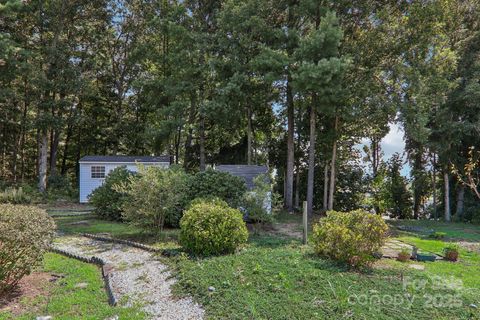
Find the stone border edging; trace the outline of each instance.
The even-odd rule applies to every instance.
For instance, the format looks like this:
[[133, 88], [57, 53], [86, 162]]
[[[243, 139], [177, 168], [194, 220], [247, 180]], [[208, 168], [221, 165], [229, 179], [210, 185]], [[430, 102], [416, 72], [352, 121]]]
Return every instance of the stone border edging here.
[[109, 271], [107, 267], [107, 263], [102, 259], [96, 256], [88, 257], [83, 256], [69, 252], [65, 250], [59, 249], [52, 246], [48, 249], [52, 252], [87, 263], [94, 264], [100, 266], [102, 271], [102, 277], [104, 281], [107, 294], [110, 306], [116, 306], [118, 302], [114, 295], [111, 283]]
[[164, 254], [165, 253], [163, 249], [156, 248], [140, 243], [128, 240], [119, 239], [108, 237], [104, 237], [92, 234], [85, 233], [81, 233], [81, 237], [82, 236], [96, 240], [108, 242], [117, 243], [126, 245], [141, 249], [147, 251], [151, 252]]
[[81, 212], [83, 213], [67, 214], [62, 214], [48, 213], [50, 217], [55, 218], [72, 217], [78, 217], [87, 216], [91, 214], [91, 212]]

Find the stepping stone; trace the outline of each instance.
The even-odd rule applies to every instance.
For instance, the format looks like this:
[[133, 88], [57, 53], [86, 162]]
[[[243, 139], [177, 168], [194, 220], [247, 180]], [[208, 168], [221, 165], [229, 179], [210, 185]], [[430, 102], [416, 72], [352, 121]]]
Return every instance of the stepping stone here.
[[88, 285], [88, 283], [81, 282], [83, 283], [77, 283], [74, 287], [76, 288], [83, 289], [87, 287]]
[[416, 270], [425, 270], [425, 266], [423, 265], [414, 264], [410, 264], [409, 267]]

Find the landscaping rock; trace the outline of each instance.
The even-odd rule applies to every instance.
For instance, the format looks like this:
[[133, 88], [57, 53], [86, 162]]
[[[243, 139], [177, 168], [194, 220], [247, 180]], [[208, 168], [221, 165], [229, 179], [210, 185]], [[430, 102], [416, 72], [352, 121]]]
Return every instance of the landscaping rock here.
[[473, 308], [477, 309], [479, 307], [475, 304], [470, 304], [470, 307]]
[[216, 290], [215, 287], [211, 286], [209, 287], [208, 288], [209, 293], [210, 292], [214, 292]]
[[88, 283], [81, 282], [83, 283], [79, 283], [74, 286], [76, 288], [82, 289], [87, 287], [88, 285]]
[[36, 317], [36, 320], [51, 320], [53, 319], [52, 316], [40, 316]]
[[410, 264], [409, 267], [416, 270], [424, 270], [425, 268], [425, 266], [423, 265], [414, 264]]

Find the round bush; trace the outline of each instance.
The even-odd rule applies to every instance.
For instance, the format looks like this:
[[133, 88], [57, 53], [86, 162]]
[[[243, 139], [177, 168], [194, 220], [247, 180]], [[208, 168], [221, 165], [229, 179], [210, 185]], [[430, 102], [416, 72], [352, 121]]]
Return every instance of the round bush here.
[[362, 210], [347, 212], [341, 212], [331, 211], [327, 212], [327, 216], [313, 226], [313, 237], [314, 249], [318, 254], [340, 262], [346, 263], [353, 267], [360, 267], [369, 265], [374, 259], [374, 253], [378, 252], [384, 243], [386, 238], [386, 233], [389, 228], [379, 215], [372, 214]]
[[52, 218], [48, 216], [45, 210], [30, 206], [26, 206], [6, 204], [0, 205], [0, 294], [14, 287], [23, 276], [30, 274], [34, 267], [36, 267], [41, 260], [53, 237], [55, 228], [55, 224]]
[[232, 207], [236, 208], [240, 206], [243, 196], [246, 191], [246, 186], [243, 179], [232, 175], [228, 173], [210, 169], [205, 171], [196, 173], [189, 182], [189, 193], [190, 199], [203, 198], [212, 198], [214, 197], [222, 199]]
[[94, 213], [105, 219], [113, 220], [122, 221], [122, 208], [128, 197], [126, 193], [117, 190], [116, 186], [127, 185], [131, 182], [129, 178], [133, 175], [125, 166], [121, 166], [114, 169], [108, 174], [103, 185], [95, 189], [90, 196], [89, 201], [95, 208]]
[[244, 221], [241, 212], [237, 209], [230, 208], [225, 201], [218, 200], [198, 200], [194, 201], [189, 209], [184, 214], [180, 222], [181, 231], [180, 236], [180, 241], [183, 247], [194, 254], [207, 255], [214, 255], [230, 253], [234, 252], [237, 247], [247, 241], [248, 236], [248, 232]]

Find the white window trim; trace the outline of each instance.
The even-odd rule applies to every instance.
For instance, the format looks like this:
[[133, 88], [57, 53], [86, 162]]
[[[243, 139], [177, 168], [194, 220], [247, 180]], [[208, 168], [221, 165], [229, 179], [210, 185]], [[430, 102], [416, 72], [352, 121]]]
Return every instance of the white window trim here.
[[[105, 179], [106, 175], [106, 167], [103, 165], [92, 165], [90, 168], [90, 178], [93, 179]], [[103, 177], [93, 177], [94, 174], [93, 169], [94, 168], [103, 168]], [[100, 172], [95, 172], [95, 174], [98, 174]]]

